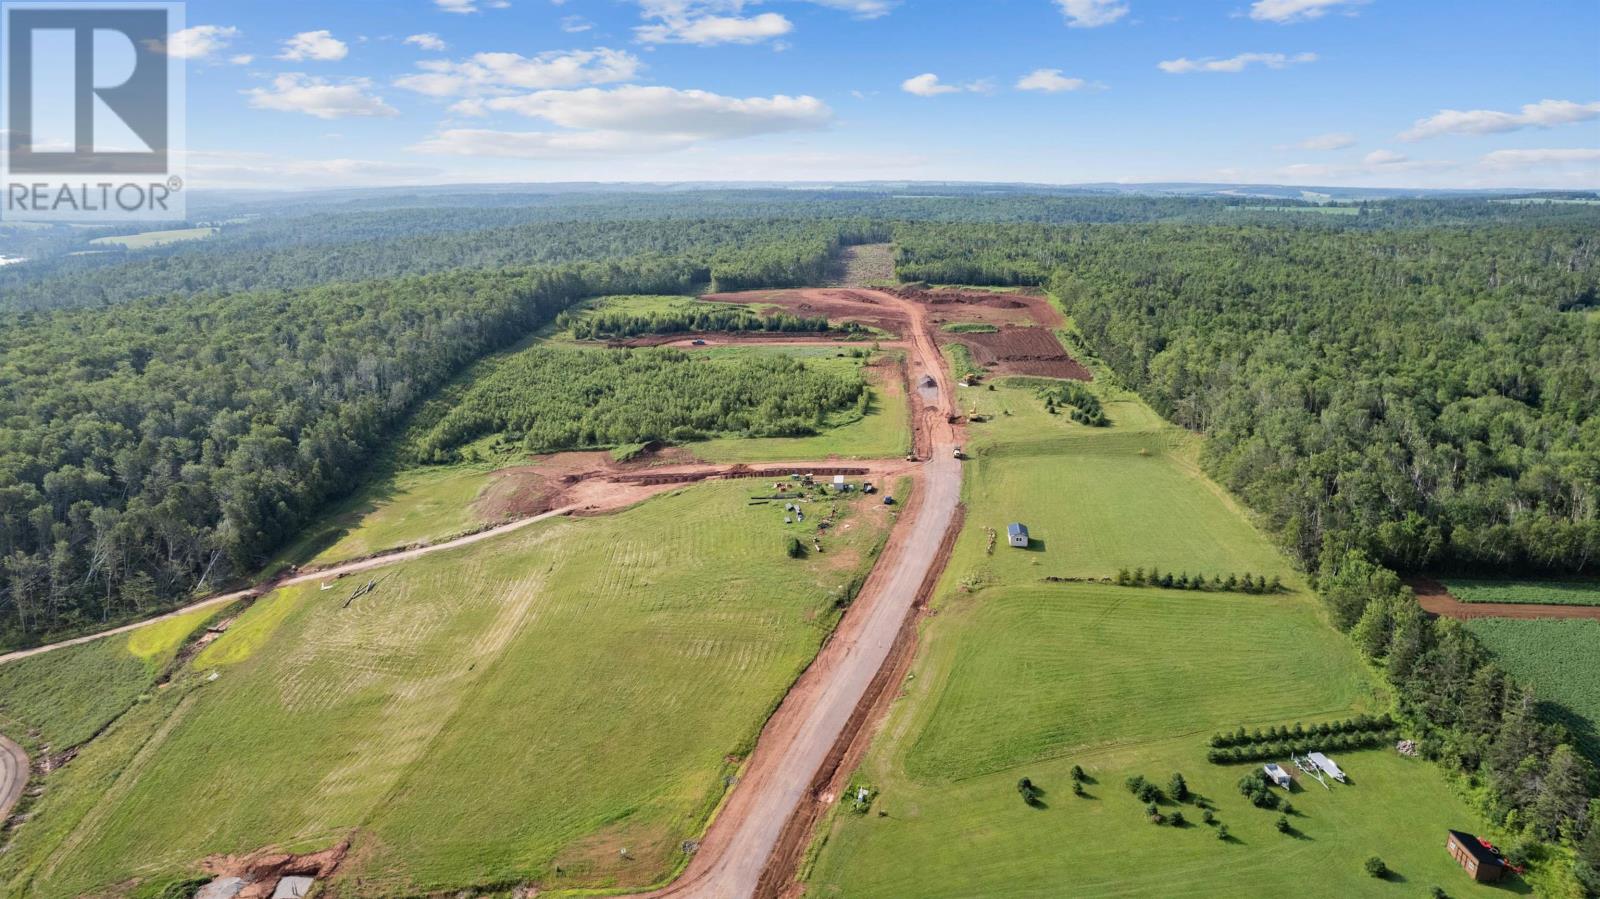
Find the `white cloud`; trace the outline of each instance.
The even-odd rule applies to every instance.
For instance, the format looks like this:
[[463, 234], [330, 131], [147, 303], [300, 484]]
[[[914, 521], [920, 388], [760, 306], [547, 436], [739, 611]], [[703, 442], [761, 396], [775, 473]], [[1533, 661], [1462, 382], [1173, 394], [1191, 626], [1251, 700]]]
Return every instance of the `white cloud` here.
[[519, 90], [538, 90], [620, 82], [632, 79], [643, 68], [638, 58], [631, 53], [606, 48], [591, 50], [551, 51], [530, 58], [507, 52], [478, 53], [463, 61], [428, 60], [417, 63], [422, 72], [397, 78], [396, 86], [428, 95], [441, 97], [503, 94]]
[[279, 59], [295, 61], [309, 60], [324, 61], [335, 61], [345, 58], [348, 54], [348, 47], [344, 42], [333, 37], [329, 30], [318, 30], [299, 33], [284, 42], [282, 52], [277, 55]]
[[[472, 14], [480, 11], [479, 4], [480, 0], [434, 0], [436, 6], [440, 11], [459, 14]], [[481, 0], [483, 7], [499, 9], [508, 8], [511, 4], [505, 0]]]
[[186, 59], [202, 59], [226, 48], [240, 33], [239, 28], [228, 26], [206, 25], [198, 25], [172, 33], [166, 44], [166, 53], [172, 57]]
[[1280, 53], [1243, 53], [1229, 58], [1204, 58], [1197, 60], [1182, 58], [1160, 62], [1157, 67], [1170, 74], [1184, 74], [1198, 72], [1213, 72], [1236, 73], [1244, 70], [1251, 65], [1259, 64], [1272, 69], [1281, 69], [1293, 64], [1315, 62], [1318, 57], [1313, 53], [1301, 53], [1292, 56]]
[[1357, 136], [1349, 133], [1327, 133], [1308, 138], [1293, 146], [1298, 149], [1312, 151], [1330, 151], [1349, 148], [1357, 143]]
[[780, 14], [769, 12], [750, 17], [706, 15], [694, 18], [669, 18], [657, 24], [639, 26], [634, 30], [639, 41], [646, 43], [684, 43], [705, 46], [728, 43], [752, 44], [789, 33], [793, 27], [792, 22]]
[[1250, 18], [1260, 21], [1266, 21], [1284, 24], [1320, 18], [1329, 12], [1342, 7], [1347, 8], [1363, 5], [1369, 0], [1255, 0], [1250, 11]]
[[253, 88], [244, 92], [250, 99], [250, 105], [255, 108], [302, 113], [326, 120], [350, 117], [382, 117], [398, 115], [397, 110], [385, 103], [382, 98], [369, 93], [372, 83], [367, 78], [353, 78], [335, 82], [299, 73], [288, 73], [274, 77], [271, 88]]
[[447, 49], [447, 43], [435, 33], [426, 33], [414, 34], [404, 38], [403, 43], [416, 46], [422, 50], [438, 52]]
[[809, 0], [812, 4], [849, 12], [860, 18], [877, 18], [887, 14], [894, 7], [898, 4], [898, 0]]
[[832, 120], [832, 110], [820, 100], [808, 96], [730, 97], [703, 91], [629, 85], [610, 89], [550, 90], [520, 96], [465, 100], [456, 107], [463, 114], [494, 111], [510, 112], [541, 120], [565, 130], [524, 132], [482, 129], [451, 129], [439, 133], [410, 148], [416, 152], [434, 155], [484, 156], [506, 158], [546, 158], [659, 153], [685, 149], [706, 142], [821, 129]]
[[1014, 86], [1019, 90], [1036, 91], [1053, 93], [1082, 90], [1088, 85], [1083, 79], [1065, 77], [1060, 69], [1050, 69], [1040, 68], [1019, 79]]
[[1450, 134], [1485, 134], [1509, 132], [1529, 128], [1547, 128], [1594, 119], [1600, 116], [1600, 101], [1582, 104], [1571, 101], [1546, 99], [1537, 103], [1527, 104], [1517, 113], [1488, 110], [1443, 110], [1427, 118], [1417, 120], [1410, 129], [1398, 136], [1403, 141], [1415, 141]]
[[735, 98], [699, 90], [683, 90], [667, 87], [627, 85], [611, 89], [549, 90], [523, 95], [474, 101], [467, 107], [521, 114], [572, 129], [658, 135], [683, 135], [696, 140], [725, 139], [822, 128], [832, 120], [832, 110], [817, 97], [777, 95], [770, 97]]
[[1391, 166], [1402, 164], [1410, 161], [1407, 156], [1385, 149], [1378, 149], [1366, 154], [1362, 161], [1365, 165], [1374, 167]]
[[254, 61], [255, 57], [250, 54], [240, 54], [229, 57], [228, 61], [232, 64], [237, 65], [249, 65]]
[[1055, 0], [1071, 27], [1092, 28], [1110, 24], [1124, 17], [1129, 11], [1128, 3], [1117, 0]]
[[1514, 149], [1493, 151], [1485, 155], [1480, 162], [1483, 167], [1494, 169], [1522, 169], [1578, 166], [1586, 170], [1595, 183], [1600, 183], [1600, 148], [1561, 148], [1557, 149]]
[[995, 89], [993, 83], [986, 78], [960, 85], [942, 83], [935, 73], [925, 73], [907, 79], [901, 83], [901, 89], [905, 92], [924, 97], [930, 97], [957, 92], [990, 93]]
[[571, 15], [563, 18], [560, 23], [560, 26], [563, 31], [569, 33], [579, 33], [591, 30], [594, 26], [581, 16], [575, 15]]

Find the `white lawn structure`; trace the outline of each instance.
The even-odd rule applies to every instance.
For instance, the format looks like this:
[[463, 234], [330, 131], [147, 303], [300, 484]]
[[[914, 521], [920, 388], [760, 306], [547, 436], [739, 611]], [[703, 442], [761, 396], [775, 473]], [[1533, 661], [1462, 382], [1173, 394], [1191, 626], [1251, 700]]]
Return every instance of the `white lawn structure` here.
[[1342, 783], [1346, 781], [1346, 777], [1343, 771], [1334, 762], [1321, 752], [1312, 752], [1307, 755], [1310, 762], [1333, 779]]
[[1292, 778], [1288, 771], [1276, 763], [1269, 763], [1264, 766], [1263, 770], [1270, 781], [1281, 788], [1288, 789], [1292, 788]]
[[1331, 789], [1315, 764], [1306, 758], [1297, 757], [1292, 755], [1291, 760], [1299, 769], [1310, 776], [1326, 789]]

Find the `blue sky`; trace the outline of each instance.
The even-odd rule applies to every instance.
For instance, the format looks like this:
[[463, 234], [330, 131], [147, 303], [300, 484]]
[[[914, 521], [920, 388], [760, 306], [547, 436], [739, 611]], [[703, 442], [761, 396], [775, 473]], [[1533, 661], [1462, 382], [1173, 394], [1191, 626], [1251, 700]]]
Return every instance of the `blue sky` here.
[[1600, 187], [1600, 4], [1589, 0], [828, 0], [369, 0], [324, 3], [190, 0], [185, 31], [170, 48], [188, 61], [190, 181], [200, 186], [310, 187], [463, 181], [936, 179], [1053, 182], [1192, 180], [1424, 187]]

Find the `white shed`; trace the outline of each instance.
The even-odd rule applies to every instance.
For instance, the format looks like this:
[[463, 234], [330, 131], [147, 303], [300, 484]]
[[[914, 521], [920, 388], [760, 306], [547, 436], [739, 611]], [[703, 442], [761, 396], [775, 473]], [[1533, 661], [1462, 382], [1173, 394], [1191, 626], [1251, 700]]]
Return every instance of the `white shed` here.
[[1010, 546], [1018, 548], [1025, 548], [1029, 547], [1031, 539], [1027, 527], [1020, 523], [1010, 523], [1007, 528], [1008, 542]]
[[1269, 763], [1264, 766], [1264, 770], [1270, 781], [1276, 785], [1285, 789], [1289, 789], [1292, 784], [1292, 779], [1290, 774], [1286, 770], [1276, 763]]

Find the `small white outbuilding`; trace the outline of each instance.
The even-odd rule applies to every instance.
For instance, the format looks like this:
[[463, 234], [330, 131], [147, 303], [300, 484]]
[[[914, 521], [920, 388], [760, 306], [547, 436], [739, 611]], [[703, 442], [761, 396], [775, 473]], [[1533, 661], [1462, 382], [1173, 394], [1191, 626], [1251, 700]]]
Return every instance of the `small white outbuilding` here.
[[1007, 528], [1008, 542], [1011, 547], [1022, 548], [1029, 547], [1031, 539], [1027, 527], [1020, 523], [1010, 523]]
[[1284, 768], [1275, 763], [1269, 763], [1264, 766], [1264, 770], [1269, 780], [1274, 784], [1285, 789], [1289, 789], [1292, 784], [1292, 777]]

